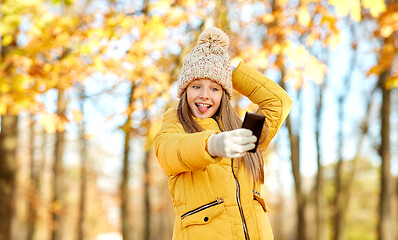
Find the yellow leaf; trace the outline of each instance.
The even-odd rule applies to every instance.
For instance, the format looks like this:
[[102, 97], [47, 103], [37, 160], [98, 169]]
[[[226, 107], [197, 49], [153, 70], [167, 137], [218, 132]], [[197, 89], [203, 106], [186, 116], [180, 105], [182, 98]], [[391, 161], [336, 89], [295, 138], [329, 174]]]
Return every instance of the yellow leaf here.
[[294, 47], [292, 46], [286, 49], [285, 50], [286, 53], [291, 61], [295, 63], [297, 66], [301, 67], [305, 66], [309, 58], [309, 54], [303, 45], [302, 45], [298, 47]]
[[11, 89], [10, 84], [6, 82], [0, 82], [0, 92], [6, 93], [10, 91]]
[[105, 68], [102, 60], [100, 56], [97, 55], [92, 58], [93, 64], [96, 70], [97, 69], [99, 71], [103, 71]]
[[[340, 0], [329, 0], [329, 3], [333, 6], [335, 6], [337, 16], [341, 17], [345, 17], [349, 13], [351, 8], [350, 3], [353, 1]], [[356, 0], [355, 0], [354, 1], [358, 1]]]
[[262, 14], [261, 18], [264, 23], [270, 23], [274, 21], [275, 20], [275, 16], [273, 14], [267, 13], [263, 15]]
[[271, 53], [274, 54], [279, 54], [282, 50], [282, 46], [280, 44], [276, 44], [272, 46]]
[[170, 1], [160, 0], [162, 1], [158, 1], [151, 6], [151, 11], [165, 11], [163, 12], [169, 11], [170, 7]]
[[378, 65], [373, 66], [367, 73], [366, 76], [368, 77], [372, 75], [372, 74], [377, 75], [379, 75], [380, 74], [382, 70], [380, 66]]
[[300, 7], [299, 11], [298, 20], [300, 24], [306, 27], [308, 27], [310, 23], [311, 19], [310, 15], [308, 11], [305, 7]]
[[292, 82], [294, 87], [296, 90], [299, 89], [303, 80], [303, 75], [302, 71], [295, 69], [294, 69], [287, 71], [287, 74], [286, 74], [284, 79], [282, 80], [288, 82]]
[[398, 87], [398, 76], [390, 76], [385, 82], [384, 84], [385, 88], [390, 90], [395, 88], [396, 90]]
[[83, 116], [82, 112], [78, 109], [73, 109], [71, 110], [72, 116], [72, 121], [76, 123], [78, 123], [82, 121], [83, 120]]
[[304, 74], [310, 78], [317, 84], [321, 84], [324, 78], [326, 71], [327, 68], [325, 64], [321, 62], [317, 59], [315, 57], [311, 57], [307, 64], [305, 65]]
[[266, 51], [263, 50], [256, 53], [258, 54], [250, 61], [254, 63], [250, 64], [256, 68], [261, 69], [265, 69], [268, 65], [268, 58], [267, 60], [268, 55]]
[[354, 0], [356, 1], [352, 1], [353, 7], [352, 5], [351, 14], [351, 18], [355, 21], [359, 22], [361, 19], [361, 6], [359, 0]]
[[61, 115], [56, 115], [56, 126], [58, 131], [63, 132], [66, 130], [66, 124], [69, 120], [67, 118], [64, 114], [59, 114]]
[[2, 44], [3, 46], [7, 46], [12, 43], [13, 39], [12, 35], [8, 34], [9, 35], [5, 35], [2, 39]]
[[146, 87], [147, 86], [142, 85], [138, 85], [140, 86], [135, 87], [134, 92], [134, 98], [137, 99], [141, 98], [145, 98], [146, 92], [147, 94]]
[[85, 139], [90, 140], [95, 138], [95, 135], [93, 134], [87, 134], [87, 133], [83, 135], [83, 139]]
[[51, 71], [52, 67], [53, 66], [49, 63], [46, 63], [43, 68], [43, 70], [45, 73], [49, 73]]
[[329, 3], [333, 6], [335, 6], [337, 16], [341, 17], [345, 17], [346, 16], [350, 13], [351, 18], [356, 21], [360, 21], [361, 19], [361, 9], [360, 0], [348, 0], [350, 1], [344, 0], [329, 0]]
[[46, 113], [42, 115], [39, 121], [43, 126], [46, 132], [50, 133], [54, 133], [56, 131], [57, 127], [56, 128], [57, 116], [54, 114]]
[[[156, 36], [156, 40], [159, 40], [163, 38], [165, 34], [166, 30], [166, 28], [163, 22], [161, 17], [157, 15], [156, 15], [152, 17], [147, 27], [147, 31], [151, 31], [150, 32], [155, 38]], [[154, 42], [150, 43], [153, 44]]]
[[385, 5], [384, 0], [362, 0], [363, 7], [370, 10], [371, 15], [376, 18], [377, 17], [386, 10], [386, 6]]
[[7, 104], [8, 106], [7, 102], [8, 102], [6, 97], [2, 96], [0, 96], [0, 115], [5, 115], [7, 112]]
[[381, 36], [385, 38], [387, 38], [394, 32], [394, 28], [390, 25], [385, 26], [381, 27], [380, 32]]
[[308, 36], [306, 40], [306, 43], [308, 46], [312, 46], [314, 43], [316, 39], [315, 32], [313, 31], [311, 31]]
[[166, 17], [167, 25], [170, 26], [178, 26], [178, 25], [189, 17], [188, 14], [181, 9], [179, 8], [174, 8], [168, 12], [168, 16]]
[[330, 47], [332, 50], [336, 48], [339, 43], [341, 42], [341, 38], [340, 33], [335, 33], [331, 35], [325, 39], [324, 43], [326, 46], [330, 46]]

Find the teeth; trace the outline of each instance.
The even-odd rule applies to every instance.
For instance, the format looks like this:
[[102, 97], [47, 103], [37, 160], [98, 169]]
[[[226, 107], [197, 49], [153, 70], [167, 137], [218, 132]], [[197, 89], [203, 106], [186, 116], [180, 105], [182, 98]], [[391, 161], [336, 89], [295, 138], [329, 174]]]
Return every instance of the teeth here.
[[209, 108], [213, 105], [208, 104], [198, 103], [196, 103], [197, 106], [201, 106]]

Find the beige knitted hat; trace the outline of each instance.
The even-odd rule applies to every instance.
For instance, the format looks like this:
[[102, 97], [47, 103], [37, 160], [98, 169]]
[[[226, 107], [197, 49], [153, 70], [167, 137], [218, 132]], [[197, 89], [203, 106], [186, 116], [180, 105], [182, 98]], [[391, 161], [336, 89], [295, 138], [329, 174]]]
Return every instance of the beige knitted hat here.
[[229, 39], [227, 35], [221, 30], [211, 26], [201, 33], [198, 39], [197, 46], [185, 57], [180, 75], [178, 81], [178, 97], [180, 98], [185, 89], [193, 80], [207, 78], [220, 84], [224, 88], [230, 99], [231, 99], [233, 90], [232, 85], [232, 67], [229, 61], [230, 57], [228, 53]]

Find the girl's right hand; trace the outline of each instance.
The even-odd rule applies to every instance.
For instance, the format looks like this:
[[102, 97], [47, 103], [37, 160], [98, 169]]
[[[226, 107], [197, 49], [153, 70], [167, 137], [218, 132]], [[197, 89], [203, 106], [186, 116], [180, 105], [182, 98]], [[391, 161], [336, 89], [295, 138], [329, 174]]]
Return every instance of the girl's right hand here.
[[212, 134], [209, 138], [207, 148], [210, 155], [214, 157], [218, 156], [219, 157], [238, 158], [244, 156], [246, 152], [254, 148], [255, 147], [255, 143], [257, 139], [250, 130], [241, 128], [216, 134]]

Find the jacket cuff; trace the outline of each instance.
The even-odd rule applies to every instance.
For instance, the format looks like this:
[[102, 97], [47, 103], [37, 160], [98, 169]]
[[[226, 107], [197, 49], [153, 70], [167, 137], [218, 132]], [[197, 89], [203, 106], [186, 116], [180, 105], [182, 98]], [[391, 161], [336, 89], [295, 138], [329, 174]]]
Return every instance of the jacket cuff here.
[[193, 134], [188, 134], [186, 138], [181, 142], [180, 151], [180, 157], [184, 162], [190, 170], [197, 170], [205, 168], [208, 164], [216, 162], [221, 158], [216, 157], [212, 157], [207, 150], [207, 141], [210, 136], [216, 132], [210, 130], [202, 132]]

